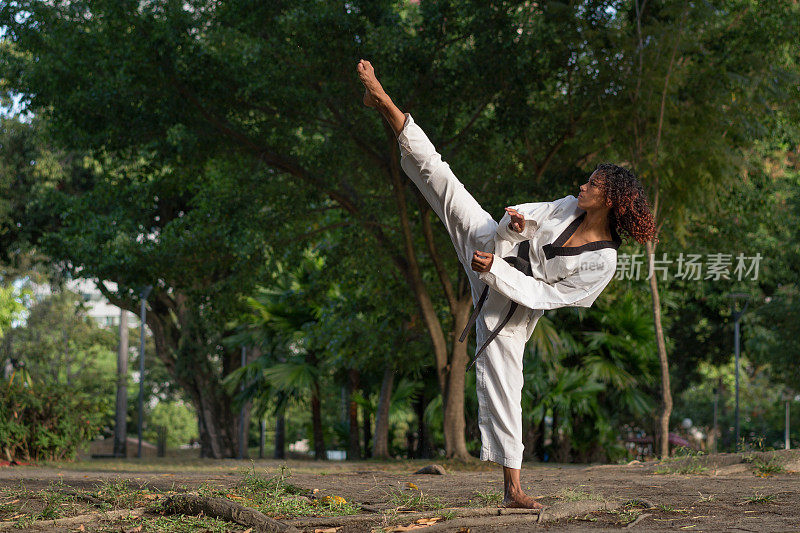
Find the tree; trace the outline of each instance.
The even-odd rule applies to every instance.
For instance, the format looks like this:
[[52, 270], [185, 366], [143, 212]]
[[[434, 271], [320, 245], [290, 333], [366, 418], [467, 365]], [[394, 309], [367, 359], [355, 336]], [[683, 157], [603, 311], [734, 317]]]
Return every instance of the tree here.
[[539, 455], [544, 452], [544, 419], [548, 414], [553, 417], [551, 454], [555, 461], [594, 461], [618, 458], [624, 453], [617, 442], [627, 427], [636, 427], [653, 407], [650, 397], [657, 373], [656, 361], [644, 303], [636, 293], [616, 289], [588, 310], [565, 309], [558, 312], [560, 327], [556, 331], [551, 321], [543, 317], [543, 331], [550, 331], [550, 342], [533, 344], [526, 353], [524, 398], [525, 412], [529, 412], [534, 435], [528, 442]]
[[[784, 0], [763, 9], [743, 0], [689, 5], [672, 1], [633, 2], [426, 2], [404, 5], [383, 1], [270, 3], [159, 0], [145, 4], [107, 0], [50, 4], [28, 0], [5, 4], [0, 10], [0, 20], [8, 29], [3, 50], [7, 86], [21, 93], [27, 110], [47, 117], [58, 143], [79, 153], [92, 149], [105, 177], [65, 187], [73, 196], [66, 220], [40, 220], [49, 254], [121, 285], [118, 302], [133, 308], [139, 287], [155, 283], [152, 329], [169, 368], [202, 368], [198, 377], [176, 377], [191, 396], [208, 429], [200, 437], [211, 454], [230, 452], [229, 397], [201, 398], [201, 391], [219, 391], [215, 360], [222, 360], [226, 372], [236, 367], [236, 354], [217, 351], [217, 341], [225, 336], [223, 318], [257, 283], [253, 265], [263, 266], [265, 244], [285, 249], [336, 228], [360, 247], [348, 251], [376, 269], [391, 270], [416, 302], [417, 321], [428, 331], [443, 408], [445, 445], [449, 457], [468, 457], [464, 433], [464, 393], [467, 346], [456, 341], [472, 306], [467, 282], [447, 239], [398, 168], [396, 139], [361, 104], [353, 66], [359, 57], [372, 58], [385, 85], [404, 110], [414, 113], [449, 162], [491, 214], [516, 201], [551, 199], [570, 192], [600, 156], [627, 160], [653, 185], [660, 220], [680, 220], [681, 208], [704, 196], [679, 176], [720, 176], [730, 168], [727, 151], [757, 134], [745, 128], [765, 108], [753, 105], [773, 81], [765, 66], [786, 63], [797, 6]], [[733, 73], [758, 82], [742, 89]], [[100, 249], [109, 256], [101, 264], [88, 252]], [[660, 308], [654, 291], [654, 320], [658, 326]], [[731, 51], [718, 45], [727, 39], [737, 41]], [[140, 202], [126, 210], [113, 206], [133, 200]], [[733, 114], [748, 120], [725, 122]]]
[[[685, 230], [686, 214], [710, 202], [740, 174], [742, 151], [764, 136], [779, 115], [778, 110], [797, 113], [797, 106], [788, 102], [798, 89], [789, 73], [796, 72], [796, 58], [798, 6], [796, 2], [772, 2], [768, 7], [749, 1], [723, 1], [700, 4], [668, 0], [653, 2], [636, 0], [627, 10], [628, 25], [620, 44], [625, 59], [621, 63], [620, 79], [628, 79], [632, 83], [624, 89], [631, 105], [617, 108], [614, 131], [624, 136], [619, 155], [627, 158], [649, 190], [659, 235], [666, 224], [672, 226], [673, 234], [680, 236]], [[667, 439], [672, 402], [669, 367], [657, 278], [651, 275], [650, 282], [655, 334], [661, 366], [661, 408], [658, 418], [659, 453], [663, 456], [670, 454]], [[655, 257], [656, 242], [648, 242], [646, 248], [651, 268]]]

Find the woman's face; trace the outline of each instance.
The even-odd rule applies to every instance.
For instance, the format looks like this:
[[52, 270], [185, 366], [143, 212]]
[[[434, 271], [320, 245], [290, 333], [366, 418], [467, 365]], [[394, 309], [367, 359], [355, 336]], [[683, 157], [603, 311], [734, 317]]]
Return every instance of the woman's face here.
[[587, 210], [610, 207], [605, 195], [604, 179], [596, 169], [584, 185], [580, 186], [580, 192], [578, 196], [578, 207]]

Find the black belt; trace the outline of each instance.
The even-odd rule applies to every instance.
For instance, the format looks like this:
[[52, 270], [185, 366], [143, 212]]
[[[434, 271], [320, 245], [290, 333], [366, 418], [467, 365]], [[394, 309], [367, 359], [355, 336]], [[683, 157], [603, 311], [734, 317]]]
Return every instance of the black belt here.
[[[520, 243], [517, 256], [508, 256], [503, 259], [526, 275], [532, 276], [532, 270], [529, 259], [530, 242], [526, 240]], [[466, 367], [468, 372], [476, 362], [478, 358], [499, 333], [512, 317], [519, 304], [513, 301], [506, 316], [501, 322], [491, 333], [489, 337], [477, 353], [468, 367]], [[489, 288], [488, 284], [484, 289], [475, 308], [472, 313], [464, 330], [459, 338], [459, 342], [464, 342], [470, 329], [474, 326], [478, 316], [488, 295]]]

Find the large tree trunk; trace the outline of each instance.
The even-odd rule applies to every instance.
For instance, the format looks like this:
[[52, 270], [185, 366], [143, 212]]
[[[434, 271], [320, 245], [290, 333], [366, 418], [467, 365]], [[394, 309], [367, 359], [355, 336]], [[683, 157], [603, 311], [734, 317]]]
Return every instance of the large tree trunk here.
[[468, 294], [460, 299], [453, 307], [454, 318], [452, 336], [453, 340], [450, 358], [448, 367], [445, 393], [443, 396], [444, 434], [447, 457], [467, 460], [472, 458], [466, 447], [465, 430], [464, 395], [465, 389], [466, 367], [468, 360], [467, 352], [468, 342], [458, 342], [458, 338], [466, 325], [472, 308], [471, 295]]
[[[311, 403], [312, 425], [312, 431], [314, 443], [315, 460], [322, 460], [326, 459], [326, 449], [321, 417], [321, 408], [320, 385], [319, 380], [315, 380], [311, 388]], [[318, 359], [315, 351], [309, 351], [306, 356], [306, 363], [316, 368], [318, 364]]]
[[431, 441], [429, 433], [429, 429], [424, 419], [424, 414], [427, 403], [427, 399], [424, 388], [415, 401], [415, 410], [417, 417], [417, 441], [413, 456], [416, 458], [428, 458], [432, 457], [431, 448]]
[[[156, 355], [164, 364], [166, 369], [175, 381], [187, 394], [197, 413], [201, 457], [220, 458], [237, 457], [239, 436], [238, 429], [239, 410], [234, 408], [232, 396], [227, 393], [221, 383], [223, 377], [241, 365], [240, 351], [235, 349], [223, 354], [221, 370], [215, 359], [219, 355], [206, 353], [207, 342], [216, 340], [202, 337], [202, 329], [193, 324], [192, 306], [186, 296], [177, 291], [170, 293], [160, 291], [152, 294], [148, 300], [147, 326], [153, 337]], [[138, 301], [121, 298], [100, 283], [98, 287], [110, 302], [119, 307], [135, 313], [138, 309]], [[246, 415], [244, 423], [249, 424], [249, 419]]]
[[277, 459], [285, 459], [285, 440], [286, 436], [285, 417], [285, 411], [281, 409], [276, 413], [275, 434], [275, 441], [273, 458]]
[[[657, 418], [657, 453], [662, 457], [669, 457], [669, 421], [673, 405], [670, 383], [669, 367], [661, 318], [660, 300], [657, 283], [657, 278], [654, 273], [649, 279], [652, 298], [652, 304], [654, 323], [661, 374], [661, 411]], [[655, 255], [655, 246], [651, 241], [647, 241], [646, 248], [650, 263], [649, 271], [653, 272], [652, 265]]]
[[[367, 406], [362, 406], [362, 413], [363, 435], [363, 444], [364, 458], [370, 458], [372, 455], [371, 450], [372, 452], [372, 418], [370, 410]], [[363, 389], [363, 394], [365, 398], [369, 398], [369, 392], [367, 389]]]
[[468, 284], [462, 283], [457, 295], [436, 248], [430, 221], [431, 209], [416, 188], [417, 199], [420, 207], [422, 228], [430, 258], [433, 262], [443, 290], [447, 298], [453, 322], [450, 351], [441, 322], [423, 278], [417, 258], [413, 233], [406, 204], [405, 189], [407, 183], [400, 168], [398, 146], [394, 134], [387, 124], [387, 130], [391, 152], [389, 174], [392, 181], [394, 195], [399, 215], [404, 247], [404, 260], [398, 264], [418, 303], [420, 315], [431, 338], [439, 385], [442, 393], [444, 414], [443, 420], [446, 454], [447, 458], [471, 459], [466, 447], [464, 412], [464, 375], [467, 363], [466, 344], [457, 342], [460, 332], [466, 324], [471, 306], [471, 297]]
[[394, 370], [388, 365], [384, 372], [378, 404], [376, 416], [374, 443], [372, 455], [375, 458], [389, 458], [388, 442], [389, 424], [389, 412], [394, 376]]
[[318, 381], [312, 385], [311, 407], [312, 413], [312, 428], [314, 444], [315, 460], [323, 460], [326, 458], [324, 436], [321, 418], [320, 389]]
[[361, 458], [361, 452], [359, 438], [358, 413], [358, 406], [354, 398], [354, 393], [358, 390], [359, 380], [359, 372], [353, 368], [348, 371], [347, 391], [348, 411], [348, 422], [349, 438], [347, 455], [348, 459], [355, 460]]

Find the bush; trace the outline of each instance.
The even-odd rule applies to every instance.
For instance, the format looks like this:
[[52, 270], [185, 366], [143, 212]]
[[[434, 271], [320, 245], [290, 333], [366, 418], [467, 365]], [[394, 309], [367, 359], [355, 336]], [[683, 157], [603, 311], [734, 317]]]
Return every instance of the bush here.
[[64, 386], [38, 384], [31, 386], [21, 383], [0, 383], [0, 445], [6, 460], [29, 461], [73, 459], [79, 447], [93, 438], [99, 433], [105, 413], [107, 400]]

